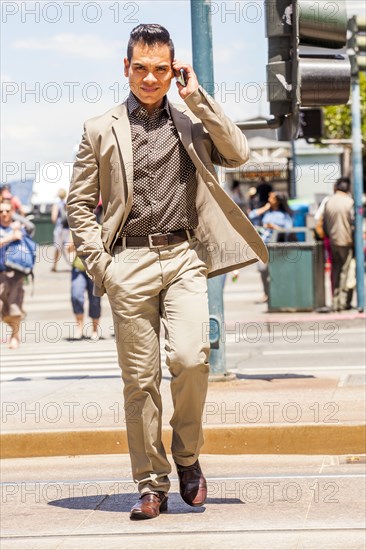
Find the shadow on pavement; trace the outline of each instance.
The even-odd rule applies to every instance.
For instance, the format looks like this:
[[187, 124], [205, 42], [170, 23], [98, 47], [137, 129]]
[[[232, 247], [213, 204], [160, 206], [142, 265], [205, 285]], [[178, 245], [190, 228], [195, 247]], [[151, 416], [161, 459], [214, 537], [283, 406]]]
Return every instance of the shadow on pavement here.
[[[105, 494], [65, 498], [51, 501], [47, 503], [52, 506], [76, 510], [95, 510], [109, 512], [124, 512], [129, 513], [132, 507], [138, 498], [138, 493]], [[205, 511], [206, 507], [193, 508], [185, 504], [178, 493], [169, 493], [168, 511], [175, 514], [202, 513]], [[244, 504], [240, 499], [234, 498], [208, 498], [206, 504]]]
[[313, 378], [317, 378], [313, 375], [306, 375], [291, 373], [286, 373], [284, 374], [264, 374], [252, 375], [240, 374], [236, 374], [236, 378], [241, 379], [256, 380], [260, 380], [271, 381], [275, 379], [292, 379]]

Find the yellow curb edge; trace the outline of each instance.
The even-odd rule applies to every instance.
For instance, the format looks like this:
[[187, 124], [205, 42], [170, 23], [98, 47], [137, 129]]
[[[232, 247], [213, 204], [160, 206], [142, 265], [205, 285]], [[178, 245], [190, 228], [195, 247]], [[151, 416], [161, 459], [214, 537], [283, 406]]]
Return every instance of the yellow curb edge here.
[[[316, 455], [320, 454], [333, 455], [354, 453], [366, 454], [366, 425], [348, 425], [300, 424], [302, 425], [253, 426], [245, 427], [241, 426], [209, 427], [204, 428], [205, 443], [200, 452], [207, 454], [283, 454]], [[99, 430], [59, 431], [44, 431], [5, 433], [0, 434], [0, 459], [38, 457], [128, 453], [127, 435], [125, 430], [109, 429], [97, 429]], [[168, 450], [171, 444], [171, 429], [163, 428], [163, 441]]]

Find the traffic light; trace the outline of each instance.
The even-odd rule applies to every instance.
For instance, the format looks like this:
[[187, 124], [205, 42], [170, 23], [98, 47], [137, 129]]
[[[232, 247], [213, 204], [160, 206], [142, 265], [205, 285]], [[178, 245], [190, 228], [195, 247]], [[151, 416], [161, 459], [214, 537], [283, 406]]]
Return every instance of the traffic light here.
[[347, 56], [342, 49], [346, 45], [347, 31], [347, 18], [344, 0], [329, 2], [329, 0], [266, 0], [266, 32], [268, 39], [268, 62], [267, 69], [268, 99], [270, 103], [270, 112], [276, 117], [285, 117], [285, 125], [290, 129], [290, 137], [295, 137], [298, 129], [300, 107], [316, 107], [348, 103], [350, 91], [350, 64]]
[[366, 18], [359, 16], [353, 16], [348, 22], [347, 45], [347, 52], [349, 56], [351, 64], [351, 74], [354, 78], [358, 76], [359, 71], [366, 71], [366, 58], [365, 54], [366, 50]]
[[270, 113], [277, 117], [282, 117], [292, 112], [292, 48], [292, 22], [291, 18], [292, 4], [292, 0], [265, 0], [266, 22], [266, 35], [268, 39], [267, 89], [267, 98], [270, 103]]
[[307, 108], [303, 109], [300, 109], [300, 121], [298, 134], [297, 138], [312, 139], [320, 139], [323, 137], [324, 129], [324, 117], [323, 112], [321, 108]]

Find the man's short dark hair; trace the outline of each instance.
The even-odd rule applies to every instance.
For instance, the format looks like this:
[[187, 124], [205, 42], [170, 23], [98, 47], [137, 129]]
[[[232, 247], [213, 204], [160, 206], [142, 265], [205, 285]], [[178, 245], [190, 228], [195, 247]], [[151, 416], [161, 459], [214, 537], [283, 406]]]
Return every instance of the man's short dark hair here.
[[174, 46], [169, 33], [164, 27], [158, 24], [140, 24], [132, 30], [130, 36], [127, 48], [127, 58], [130, 63], [131, 60], [134, 46], [138, 43], [146, 44], [152, 46], [159, 44], [168, 46], [170, 50], [171, 59], [173, 62], [174, 56]]
[[335, 187], [336, 190], [341, 191], [345, 193], [348, 193], [350, 190], [351, 185], [350, 180], [348, 177], [341, 177], [336, 180]]

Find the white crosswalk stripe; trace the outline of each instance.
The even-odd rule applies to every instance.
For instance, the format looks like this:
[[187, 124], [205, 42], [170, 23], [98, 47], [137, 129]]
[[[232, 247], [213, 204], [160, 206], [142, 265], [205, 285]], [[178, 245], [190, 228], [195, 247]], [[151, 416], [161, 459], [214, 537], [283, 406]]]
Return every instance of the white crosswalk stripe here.
[[[16, 379], [26, 379], [59, 377], [120, 376], [115, 342], [112, 337], [94, 342], [87, 339], [79, 341], [58, 340], [54, 342], [39, 342], [35, 343], [25, 342], [16, 350], [8, 350], [4, 345], [1, 353], [0, 374], [0, 381], [4, 382]], [[163, 369], [164, 374], [169, 375], [168, 371], [165, 365], [166, 355], [162, 338], [160, 350]], [[234, 351], [230, 355], [234, 357], [240, 357], [243, 353]], [[236, 341], [228, 334], [228, 341]]]
[[24, 344], [17, 350], [4, 350], [1, 359], [0, 380], [4, 382], [20, 378], [43, 378], [69, 376], [75, 377], [92, 376], [120, 376], [120, 370], [118, 366], [117, 355], [113, 339], [107, 341], [91, 342], [87, 340], [67, 342], [63, 341], [51, 343]]
[[[115, 341], [111, 336], [95, 342], [86, 339], [81, 341], [68, 341], [62, 338], [54, 342], [25, 342], [16, 350], [10, 350], [3, 346], [0, 361], [0, 381], [39, 379], [49, 379], [120, 376]], [[302, 345], [281, 347], [273, 350], [273, 345], [260, 345], [253, 347], [236, 334], [226, 334], [226, 349], [227, 369], [233, 372], [238, 372], [251, 376], [275, 371], [279, 373], [295, 372], [315, 375], [321, 371], [329, 375], [344, 370], [339, 364], [339, 353], [347, 352], [352, 363], [347, 368], [347, 372], [364, 373], [362, 349], [353, 343], [348, 349], [338, 345], [331, 347], [325, 345], [319, 349], [319, 346], [306, 349], [307, 337], [313, 336], [311, 331], [305, 331], [302, 335], [306, 338]], [[351, 334], [359, 345], [359, 336], [363, 331], [359, 329], [345, 329], [341, 332], [349, 339]], [[161, 344], [161, 357], [164, 376], [169, 376], [169, 371], [165, 365], [166, 357], [163, 338]], [[300, 356], [309, 356], [309, 364], [299, 364], [294, 360]], [[319, 354], [323, 356], [327, 355], [334, 358], [327, 363], [319, 361]], [[278, 357], [280, 361], [273, 364], [270, 357]], [[311, 362], [311, 353], [317, 356]], [[259, 364], [262, 358], [266, 363]], [[289, 365], [290, 358], [295, 358]]]

